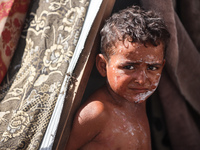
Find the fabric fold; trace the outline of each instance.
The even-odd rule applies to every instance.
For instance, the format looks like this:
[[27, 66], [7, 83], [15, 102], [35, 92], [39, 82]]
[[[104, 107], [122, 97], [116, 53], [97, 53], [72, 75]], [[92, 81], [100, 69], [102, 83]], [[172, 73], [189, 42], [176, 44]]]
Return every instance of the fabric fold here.
[[[164, 19], [168, 27], [171, 34], [171, 39], [168, 46], [166, 54], [166, 61], [165, 70], [161, 79], [160, 85], [158, 89], [161, 103], [164, 111], [164, 115], [168, 133], [169, 133], [169, 138], [171, 143], [172, 149], [177, 150], [200, 149], [199, 141], [200, 137], [199, 125], [193, 117], [193, 115], [189, 109], [189, 107], [200, 116], [200, 95], [199, 91], [200, 87], [200, 55], [196, 47], [189, 34], [190, 32], [187, 31], [176, 12], [179, 4], [185, 2], [173, 3], [177, 1], [168, 0], [164, 1], [160, 0], [141, 0], [141, 3], [144, 8], [154, 10], [160, 13], [160, 14]], [[190, 3], [190, 7], [193, 3], [193, 9], [195, 10], [198, 6], [195, 7], [194, 1]], [[184, 15], [188, 12], [184, 10]], [[180, 10], [178, 10], [180, 15]]]
[[0, 105], [0, 149], [38, 149], [40, 145], [47, 127], [56, 103], [59, 94], [62, 94], [61, 87], [64, 81], [64, 77], [66, 73], [75, 49], [77, 42], [79, 38], [89, 2], [88, 0], [83, 0], [73, 1], [69, 0], [63, 1], [64, 0], [52, 1], [35, 0], [30, 3], [29, 10], [23, 30], [14, 56], [12, 60], [13, 61], [7, 73], [9, 76], [13, 68], [15, 71], [10, 78], [7, 78], [8, 81], [3, 81], [0, 89], [0, 93], [4, 93], [1, 98]]

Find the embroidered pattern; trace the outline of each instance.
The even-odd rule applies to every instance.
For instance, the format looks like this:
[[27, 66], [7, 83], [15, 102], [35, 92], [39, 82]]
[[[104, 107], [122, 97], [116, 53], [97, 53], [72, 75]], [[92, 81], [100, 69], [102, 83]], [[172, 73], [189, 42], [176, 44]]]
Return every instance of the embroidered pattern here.
[[[31, 1], [30, 13], [29, 11], [25, 23], [16, 53], [20, 53], [22, 51], [21, 44], [25, 44], [22, 60], [19, 59], [20, 65], [14, 64], [13, 67], [19, 67], [19, 71], [14, 75], [12, 77], [14, 82], [7, 82], [8, 86], [4, 87], [5, 86], [0, 87], [0, 93], [6, 93], [0, 102], [0, 149], [38, 149], [39, 147], [51, 116], [60, 91], [61, 86], [63, 83], [64, 77], [71, 59], [80, 34], [89, 2], [86, 0], [78, 0], [74, 1], [70, 0], [38, 0], [34, 1]], [[23, 23], [14, 19], [6, 25], [11, 26], [19, 26]], [[4, 38], [5, 43], [9, 41], [7, 38], [12, 38], [12, 35]], [[8, 36], [11, 30], [8, 28], [10, 30], [4, 30]], [[17, 60], [18, 55], [14, 55], [13, 59]], [[4, 47], [9, 46], [11, 45], [4, 45]], [[12, 68], [7, 72], [10, 73]]]

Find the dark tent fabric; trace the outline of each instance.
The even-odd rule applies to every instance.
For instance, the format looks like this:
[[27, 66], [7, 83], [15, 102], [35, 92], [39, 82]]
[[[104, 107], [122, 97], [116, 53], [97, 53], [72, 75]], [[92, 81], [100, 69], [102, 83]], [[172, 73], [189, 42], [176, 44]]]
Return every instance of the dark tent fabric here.
[[200, 35], [200, 2], [197, 0], [188, 1], [186, 0], [177, 1], [165, 0], [166, 1], [158, 0], [141, 0], [141, 5], [146, 9], [151, 9], [159, 12], [161, 16], [163, 16], [171, 34], [171, 38], [166, 54], [166, 63], [165, 67], [158, 91], [160, 102], [163, 109], [164, 117], [168, 133], [169, 139], [170, 144], [171, 142], [171, 148], [175, 150], [187, 150], [189, 149], [196, 150], [200, 149], [200, 141], [199, 143], [200, 135], [200, 91], [199, 93], [200, 85], [200, 55], [199, 53], [200, 49], [199, 45]]

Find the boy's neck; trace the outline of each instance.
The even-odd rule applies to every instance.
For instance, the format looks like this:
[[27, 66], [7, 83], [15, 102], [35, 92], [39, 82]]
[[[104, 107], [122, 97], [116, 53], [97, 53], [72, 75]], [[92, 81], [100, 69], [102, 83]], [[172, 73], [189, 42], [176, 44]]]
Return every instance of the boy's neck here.
[[146, 101], [145, 101], [141, 103], [137, 103], [131, 102], [124, 98], [118, 95], [112, 90], [108, 84], [106, 86], [107, 91], [111, 98], [111, 99], [108, 100], [112, 101], [110, 102], [119, 107], [124, 107], [133, 111], [146, 111]]

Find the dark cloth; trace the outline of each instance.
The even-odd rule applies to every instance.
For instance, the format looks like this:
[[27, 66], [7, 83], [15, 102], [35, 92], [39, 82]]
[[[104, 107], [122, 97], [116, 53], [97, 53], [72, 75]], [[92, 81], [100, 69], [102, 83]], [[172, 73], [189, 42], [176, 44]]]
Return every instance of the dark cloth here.
[[141, 0], [141, 5], [146, 9], [150, 9], [160, 13], [160, 14], [164, 19], [168, 27], [171, 34], [171, 38], [166, 54], [166, 63], [158, 90], [158, 93], [163, 111], [169, 138], [170, 143], [173, 150], [199, 150], [200, 148], [200, 141], [199, 143], [200, 135], [199, 127], [200, 113], [200, 68], [200, 56], [199, 51], [200, 49], [199, 44], [200, 30], [199, 26], [200, 22], [200, 6], [198, 0], [187, 1], [187, 0], [178, 1], [166, 0]]

